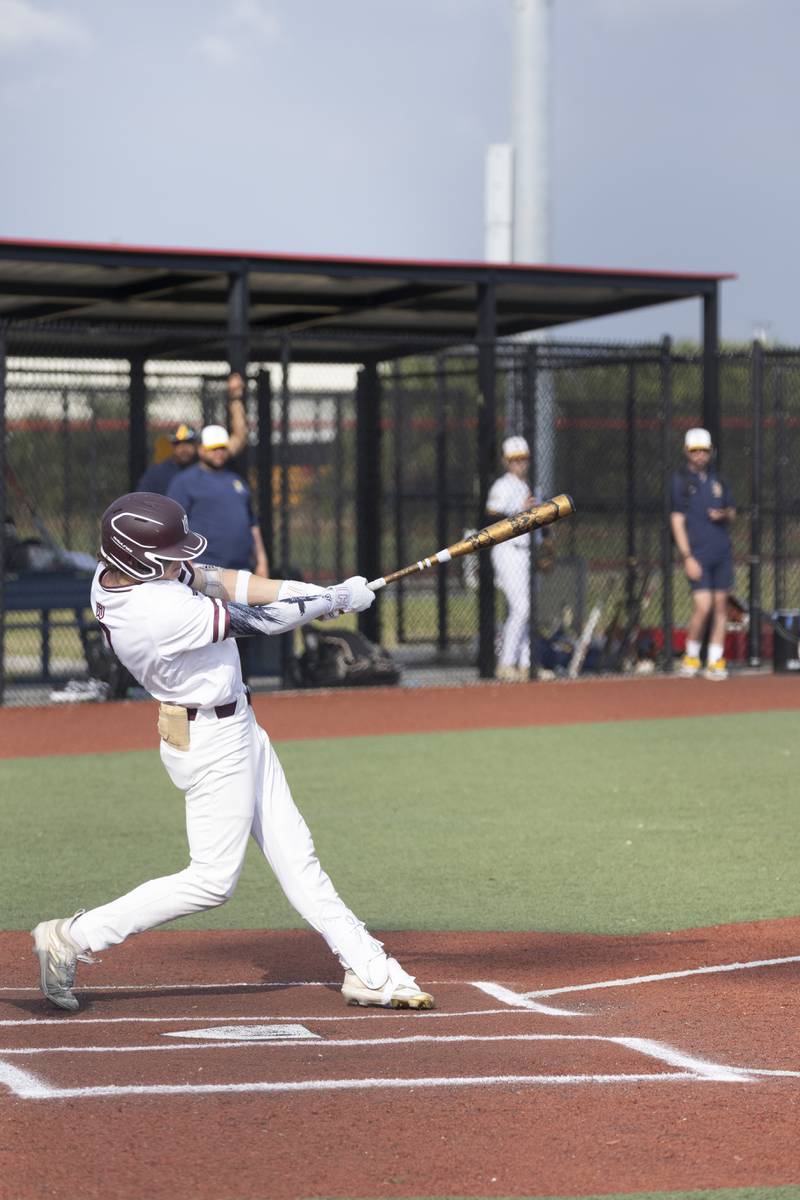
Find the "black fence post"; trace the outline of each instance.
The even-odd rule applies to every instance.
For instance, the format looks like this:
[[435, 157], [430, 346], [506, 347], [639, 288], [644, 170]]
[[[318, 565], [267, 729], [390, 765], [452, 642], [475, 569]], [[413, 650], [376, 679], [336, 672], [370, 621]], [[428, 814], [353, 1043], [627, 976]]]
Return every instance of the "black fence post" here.
[[[477, 524], [480, 529], [486, 524], [486, 501], [496, 463], [496, 409], [495, 376], [496, 299], [494, 282], [478, 284], [478, 379], [477, 462], [479, 486]], [[494, 678], [496, 661], [495, 644], [495, 611], [494, 574], [490, 553], [479, 553], [479, 644], [478, 655], [479, 677], [487, 679]]]
[[280, 530], [281, 569], [284, 574], [288, 574], [290, 567], [291, 542], [290, 533], [290, 465], [289, 461], [290, 447], [290, 390], [289, 383], [290, 361], [290, 345], [288, 339], [284, 339], [281, 346], [281, 386], [280, 409]]
[[764, 353], [762, 343], [754, 340], [752, 348], [751, 371], [751, 436], [752, 440], [749, 580], [749, 595], [748, 662], [751, 667], [761, 666], [761, 524], [763, 453], [763, 430]]
[[336, 581], [344, 578], [344, 449], [343, 441], [344, 431], [343, 413], [344, 395], [339, 394], [334, 397], [335, 415], [334, 475], [335, 558], [334, 575]]
[[[293, 570], [290, 562], [291, 546], [290, 515], [290, 465], [289, 461], [290, 445], [290, 393], [289, 380], [291, 352], [289, 338], [283, 338], [281, 345], [280, 445], [279, 461], [280, 465], [280, 546], [281, 552], [280, 573], [285, 578], [292, 578]], [[292, 637], [283, 637], [281, 641], [281, 674], [284, 687], [290, 687], [293, 681], [291, 663], [293, 643]]]
[[774, 382], [774, 440], [773, 461], [774, 483], [773, 547], [774, 587], [773, 603], [775, 611], [784, 608], [786, 597], [785, 517], [787, 493], [786, 483], [788, 460], [787, 428], [785, 402], [785, 376], [782, 362], [779, 358], [773, 360]]
[[4, 701], [6, 668], [5, 663], [5, 590], [4, 586], [6, 554], [5, 540], [6, 518], [6, 407], [5, 399], [6, 391], [6, 331], [4, 325], [0, 322], [0, 707]]
[[[357, 419], [356, 440], [357, 498], [356, 506], [357, 524], [358, 568], [369, 580], [381, 576], [381, 401], [380, 384], [376, 364], [367, 362], [358, 373], [356, 396]], [[380, 642], [380, 623], [377, 603], [358, 616], [359, 630], [374, 642]]]
[[[448, 536], [447, 519], [448, 515], [447, 504], [448, 489], [447, 468], [447, 392], [444, 362], [441, 355], [436, 356], [436, 377], [437, 381], [436, 404], [436, 513], [437, 547], [444, 547], [456, 539]], [[438, 622], [438, 650], [443, 653], [448, 647], [448, 586], [447, 565], [441, 565], [436, 571]]]
[[628, 383], [626, 401], [626, 556], [627, 560], [626, 573], [626, 619], [630, 620], [636, 603], [638, 564], [637, 548], [636, 493], [636, 366], [632, 362], [628, 368]]
[[147, 404], [145, 374], [145, 357], [143, 353], [132, 354], [129, 360], [129, 419], [128, 466], [129, 490], [133, 491], [147, 466]]
[[721, 457], [721, 435], [719, 380], [719, 310], [717, 285], [714, 283], [712, 290], [703, 297], [703, 425], [711, 434], [713, 444], [717, 449], [718, 462]]
[[231, 371], [241, 374], [245, 380], [249, 357], [249, 278], [247, 270], [230, 272], [228, 294], [228, 357]]
[[258, 373], [256, 394], [257, 412], [257, 442], [256, 471], [259, 520], [271, 573], [273, 572], [274, 552], [274, 523], [272, 477], [273, 464], [272, 441], [272, 392], [270, 371], [266, 368], [261, 368]]
[[[526, 349], [524, 360], [523, 416], [522, 431], [530, 450], [531, 489], [538, 486], [535, 474], [536, 465], [540, 460], [538, 441], [539, 424], [537, 411], [539, 368], [539, 345], [533, 341]], [[529, 567], [529, 649], [530, 659], [528, 676], [531, 681], [537, 679], [539, 618], [538, 611], [538, 595], [539, 589], [536, 533], [531, 533], [530, 538]], [[541, 495], [542, 500], [550, 498]]]
[[670, 517], [671, 509], [672, 407], [672, 339], [667, 336], [661, 341], [660, 366], [661, 416], [662, 438], [661, 455], [663, 476], [662, 483], [662, 518], [661, 541], [662, 599], [663, 665], [664, 672], [671, 672], [673, 668], [673, 555]]
[[[405, 453], [405, 413], [406, 409], [402, 386], [402, 375], [399, 363], [394, 362], [392, 370], [393, 472], [394, 508], [393, 517], [395, 548], [395, 555], [398, 566], [406, 564], [405, 531], [404, 477]], [[401, 579], [394, 585], [397, 641], [401, 645], [406, 641], [405, 618], [405, 581]]]

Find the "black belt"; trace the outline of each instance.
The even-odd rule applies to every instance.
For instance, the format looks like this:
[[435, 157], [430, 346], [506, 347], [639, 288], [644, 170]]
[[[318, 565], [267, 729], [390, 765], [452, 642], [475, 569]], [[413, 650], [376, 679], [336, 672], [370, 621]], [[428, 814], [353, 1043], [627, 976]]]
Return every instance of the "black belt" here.
[[[228, 703], [214, 707], [214, 713], [218, 719], [224, 719], [234, 715], [238, 704], [238, 700], [234, 700]], [[199, 709], [197, 706], [187, 706], [187, 715], [189, 721], [195, 721]], [[251, 695], [249, 689], [245, 689], [248, 706], [252, 706]]]

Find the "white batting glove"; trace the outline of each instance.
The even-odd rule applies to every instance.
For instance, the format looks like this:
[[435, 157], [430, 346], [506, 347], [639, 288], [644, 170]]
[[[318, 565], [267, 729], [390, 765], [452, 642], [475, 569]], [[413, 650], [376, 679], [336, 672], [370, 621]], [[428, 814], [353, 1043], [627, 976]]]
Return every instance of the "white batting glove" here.
[[375, 593], [367, 587], [366, 576], [354, 576], [337, 585], [332, 589], [334, 600], [331, 616], [349, 612], [362, 612], [369, 608], [375, 601]]

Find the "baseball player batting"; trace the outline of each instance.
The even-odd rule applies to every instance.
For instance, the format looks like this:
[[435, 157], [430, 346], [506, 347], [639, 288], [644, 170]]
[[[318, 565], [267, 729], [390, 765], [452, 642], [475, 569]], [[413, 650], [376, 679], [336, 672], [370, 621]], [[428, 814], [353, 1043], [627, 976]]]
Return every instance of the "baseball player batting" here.
[[257, 577], [248, 572], [195, 564], [206, 548], [206, 538], [191, 531], [183, 508], [170, 498], [151, 493], [131, 493], [112, 503], [102, 517], [100, 561], [91, 586], [91, 606], [114, 653], [159, 704], [160, 759], [173, 783], [185, 793], [189, 865], [178, 873], [146, 882], [120, 898], [75, 916], [43, 921], [32, 931], [43, 993], [57, 1007], [74, 1012], [80, 1005], [73, 989], [78, 961], [170, 920], [225, 903], [235, 890], [249, 838], [254, 838], [292, 905], [324, 939], [344, 969], [343, 996], [349, 1003], [413, 1009], [432, 1009], [434, 1002], [344, 904], [318, 860], [309, 829], [295, 805], [280, 764], [267, 735], [257, 723], [242, 678], [234, 637], [283, 633], [316, 619], [367, 609], [376, 597], [360, 575], [329, 588]]

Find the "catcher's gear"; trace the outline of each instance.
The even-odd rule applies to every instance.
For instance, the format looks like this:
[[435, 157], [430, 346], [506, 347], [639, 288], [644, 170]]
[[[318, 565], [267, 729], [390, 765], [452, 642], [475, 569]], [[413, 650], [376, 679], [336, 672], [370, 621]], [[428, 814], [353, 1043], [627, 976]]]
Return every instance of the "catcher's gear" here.
[[163, 578], [167, 562], [192, 560], [202, 554], [207, 547], [207, 538], [190, 530], [187, 516], [182, 506], [172, 499], [155, 493], [142, 492], [125, 494], [112, 503], [103, 514], [101, 525], [101, 556], [109, 564], [140, 581], [149, 581]]

